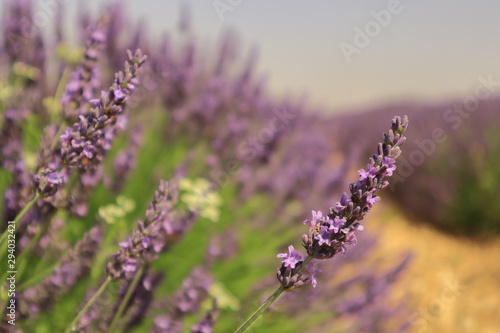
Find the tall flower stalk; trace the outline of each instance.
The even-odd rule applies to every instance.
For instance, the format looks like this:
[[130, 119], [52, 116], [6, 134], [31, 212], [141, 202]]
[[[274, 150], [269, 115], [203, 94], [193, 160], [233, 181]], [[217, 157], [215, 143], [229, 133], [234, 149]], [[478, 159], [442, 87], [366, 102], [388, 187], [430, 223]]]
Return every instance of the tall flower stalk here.
[[120, 243], [120, 250], [116, 252], [106, 265], [107, 275], [106, 279], [98, 290], [83, 307], [65, 331], [70, 333], [77, 325], [80, 319], [107, 288], [110, 282], [125, 281], [132, 281], [114, 316], [109, 329], [112, 330], [120, 318], [132, 294], [144, 271], [146, 265], [157, 259], [160, 253], [166, 251], [181, 238], [191, 225], [197, 215], [193, 212], [182, 212], [175, 209], [178, 198], [178, 188], [176, 182], [161, 181], [155, 194], [146, 211], [144, 219], [138, 222], [137, 228], [127, 240]]
[[257, 318], [261, 316], [270, 305], [285, 291], [289, 291], [311, 283], [315, 287], [317, 282], [315, 276], [318, 271], [312, 268], [313, 260], [322, 260], [331, 258], [339, 253], [345, 254], [347, 245], [356, 245], [356, 233], [365, 228], [360, 224], [364, 217], [380, 199], [375, 193], [389, 185], [387, 178], [392, 176], [396, 166], [395, 161], [401, 154], [400, 146], [407, 140], [404, 134], [408, 125], [408, 117], [393, 117], [391, 128], [384, 136], [384, 141], [378, 144], [377, 153], [372, 156], [366, 169], [358, 170], [359, 178], [357, 182], [352, 182], [349, 187], [350, 196], [344, 192], [341, 198], [325, 217], [321, 211], [312, 211], [312, 219], [303, 222], [309, 225], [308, 233], [302, 236], [303, 246], [306, 250], [308, 256], [303, 259], [301, 254], [290, 244], [288, 253], [281, 253], [276, 256], [283, 259], [281, 267], [277, 271], [277, 277], [281, 285], [234, 333], [245, 332]]

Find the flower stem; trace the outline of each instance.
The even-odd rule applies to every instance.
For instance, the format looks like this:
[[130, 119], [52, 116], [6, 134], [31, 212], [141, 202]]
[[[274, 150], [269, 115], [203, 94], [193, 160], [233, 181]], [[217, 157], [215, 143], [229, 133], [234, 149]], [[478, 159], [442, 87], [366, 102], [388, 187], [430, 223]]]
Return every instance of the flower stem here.
[[36, 235], [31, 239], [27, 246], [23, 249], [22, 250], [20, 254], [18, 255], [17, 260], [19, 263], [18, 273], [19, 279], [21, 279], [27, 264], [27, 261], [23, 261], [23, 260], [31, 251], [39, 241], [42, 235], [47, 231], [48, 227], [48, 225], [40, 227], [40, 228]]
[[65, 331], [65, 333], [69, 333], [73, 331], [76, 325], [83, 314], [85, 314], [90, 307], [99, 297], [105, 290], [110, 282], [112, 281], [110, 277], [108, 277], [98, 290], [80, 311], [74, 319], [70, 324]]
[[125, 295], [120, 303], [119, 307], [112, 320], [110, 325], [108, 329], [108, 332], [113, 332], [114, 328], [121, 317], [135, 289], [143, 274], [144, 270], [144, 265], [142, 265], [137, 272], [129, 286]]
[[233, 333], [241, 333], [246, 331], [258, 317], [260, 317], [271, 304], [278, 299], [278, 298], [284, 291], [283, 286], [279, 285], [281, 286], [275, 291], [271, 295], [241, 326]]
[[[286, 290], [281, 286], [280, 286], [253, 314], [233, 333], [240, 333], [245, 332], [258, 317], [262, 315], [265, 311], [272, 303], [278, 299], [278, 297]], [[309, 255], [301, 264], [298, 269], [296, 274], [300, 274], [307, 266], [311, 262], [313, 258]]]
[[[72, 72], [71, 68], [68, 65], [64, 70], [64, 71], [58, 84], [58, 85], [54, 98], [55, 101], [60, 101], [63, 95], [65, 86], [66, 86], [70, 78], [70, 76]], [[66, 122], [65, 124], [64, 120], [61, 124], [59, 124], [58, 130], [50, 146], [52, 148], [50, 149], [55, 149], [57, 146], [59, 139], [60, 135], [64, 132]], [[54, 119], [56, 115], [52, 115], [52, 122], [55, 123], [57, 122], [57, 119]]]
[[[33, 198], [25, 205], [21, 211], [14, 219], [14, 221], [19, 222], [29, 209], [32, 207], [39, 197], [39, 195], [35, 194]], [[3, 248], [3, 245], [9, 233], [7, 228], [0, 238], [0, 248]], [[1, 258], [2, 260], [4, 251], [3, 250], [0, 254], [0, 260]]]
[[35, 194], [33, 198], [27, 203], [21, 211], [14, 219], [14, 221], [20, 221], [22, 218], [31, 207], [32, 207], [39, 197], [39, 194]]

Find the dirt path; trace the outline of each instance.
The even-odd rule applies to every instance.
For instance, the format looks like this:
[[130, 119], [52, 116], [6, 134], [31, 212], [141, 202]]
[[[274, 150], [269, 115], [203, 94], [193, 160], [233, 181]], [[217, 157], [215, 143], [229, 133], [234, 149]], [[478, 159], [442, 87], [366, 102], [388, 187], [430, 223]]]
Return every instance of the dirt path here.
[[381, 231], [380, 245], [378, 249], [380, 256], [410, 250], [414, 253], [415, 257], [406, 275], [393, 292], [393, 297], [399, 297], [410, 292], [410, 302], [415, 312], [414, 332], [447, 332], [460, 333], [465, 332], [492, 333], [499, 332], [500, 326], [500, 239], [486, 243], [476, 243], [446, 235], [427, 226], [412, 224], [391, 205], [386, 204], [377, 208], [372, 216], [366, 224], [369, 229]]

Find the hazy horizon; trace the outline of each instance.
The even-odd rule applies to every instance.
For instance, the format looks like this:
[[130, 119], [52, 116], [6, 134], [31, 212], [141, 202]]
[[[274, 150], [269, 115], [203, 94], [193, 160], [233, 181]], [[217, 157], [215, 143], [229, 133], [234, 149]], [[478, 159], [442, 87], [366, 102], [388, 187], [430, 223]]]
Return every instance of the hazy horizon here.
[[[500, 66], [498, 60], [500, 49], [496, 34], [500, 29], [500, 0], [471, 2], [465, 0], [436, 2], [418, 1], [326, 1], [303, 2], [278, 0], [270, 3], [262, 0], [180, 1], [163, 2], [151, 0], [124, 0], [126, 11], [133, 23], [143, 20], [154, 38], [165, 31], [172, 31], [178, 23], [181, 4], [186, 4], [191, 9], [194, 35], [216, 46], [217, 37], [223, 29], [232, 28], [237, 34], [246, 50], [255, 45], [259, 50], [259, 73], [268, 75], [268, 88], [275, 95], [306, 95], [311, 104], [324, 106], [331, 110], [354, 109], [396, 101], [414, 101], [433, 102], [456, 98], [473, 92], [480, 76], [492, 75], [495, 82], [500, 82]], [[101, 1], [58, 0], [59, 8], [67, 11], [66, 24], [71, 25], [79, 7], [87, 7], [94, 12], [106, 3]], [[41, 4], [57, 0], [37, 0], [34, 7], [43, 10]]]

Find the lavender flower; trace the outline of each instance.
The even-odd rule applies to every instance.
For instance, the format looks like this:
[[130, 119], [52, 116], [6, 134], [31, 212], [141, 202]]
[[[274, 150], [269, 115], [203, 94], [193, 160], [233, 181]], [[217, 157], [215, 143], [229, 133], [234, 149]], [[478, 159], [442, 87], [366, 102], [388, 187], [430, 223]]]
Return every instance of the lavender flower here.
[[191, 332], [194, 333], [212, 333], [213, 331], [214, 326], [220, 311], [219, 311], [216, 300], [214, 298], [213, 302], [212, 307], [200, 321], [196, 324], [191, 327]]
[[178, 333], [182, 332], [182, 322], [173, 319], [166, 315], [161, 315], [163, 316], [158, 316], [154, 318], [153, 326], [150, 331], [152, 333]]
[[173, 310], [174, 316], [181, 316], [190, 313], [194, 313], [198, 311], [202, 300], [208, 295], [208, 289], [212, 283], [212, 279], [210, 273], [201, 267], [198, 267], [193, 269], [187, 278], [183, 282], [180, 289], [176, 294], [174, 298], [175, 300], [175, 306]]
[[84, 115], [85, 111], [84, 107], [93, 97], [95, 88], [98, 86], [97, 70], [96, 66], [101, 52], [106, 40], [106, 27], [107, 17], [103, 16], [96, 25], [90, 35], [86, 42], [86, 49], [81, 63], [72, 74], [61, 101], [62, 110], [61, 111], [63, 117], [67, 123], [75, 123], [78, 119], [79, 115]]
[[294, 248], [291, 244], [289, 247], [289, 253], [281, 253], [276, 256], [279, 258], [284, 258], [282, 261], [282, 266], [278, 269], [277, 274], [278, 279], [285, 289], [297, 288], [310, 283], [315, 287], [317, 283], [315, 275], [319, 271], [313, 268], [311, 262], [304, 268], [300, 267], [303, 262], [302, 257]]
[[86, 116], [80, 116], [79, 122], [68, 128], [60, 138], [62, 161], [67, 165], [81, 169], [86, 169], [94, 167], [101, 162], [105, 153], [109, 148], [109, 144], [114, 136], [114, 129], [120, 116], [123, 112], [128, 98], [136, 88], [138, 81], [137, 77], [140, 68], [146, 59], [139, 50], [133, 55], [128, 51], [128, 59], [125, 63], [124, 72], [116, 73], [114, 82], [107, 92], [102, 92], [100, 99], [91, 101], [93, 107]]
[[73, 286], [77, 283], [78, 279], [88, 272], [98, 248], [102, 238], [102, 231], [100, 227], [95, 227], [88, 231], [83, 237], [67, 255], [63, 257], [50, 276], [46, 277], [41, 283], [24, 291], [21, 297], [22, 304], [22, 312], [26, 315], [32, 316], [40, 312], [49, 310], [57, 298], [70, 291]]
[[[328, 259], [339, 253], [345, 254], [346, 245], [356, 245], [356, 233], [364, 228], [359, 222], [379, 199], [374, 193], [388, 186], [388, 182], [385, 178], [391, 176], [396, 167], [395, 160], [401, 153], [400, 147], [406, 139], [403, 135], [408, 123], [407, 117], [402, 118], [396, 117], [392, 121], [392, 126], [388, 133], [384, 134], [384, 142], [378, 144], [378, 153], [372, 156], [366, 170], [359, 170], [359, 180], [355, 183], [351, 183], [350, 188], [351, 197], [344, 193], [340, 201], [331, 209], [329, 214], [325, 216], [320, 212], [313, 211], [313, 218], [304, 222], [309, 225], [309, 233], [301, 238], [308, 255], [308, 262], [312, 259]], [[302, 286], [307, 283], [313, 283], [312, 274], [302, 274], [301, 257], [291, 246], [288, 254], [280, 254], [279, 258], [283, 258], [282, 265], [278, 270], [278, 279], [286, 291]]]
[[114, 255], [112, 260], [106, 266], [108, 274], [113, 280], [130, 279], [134, 276], [139, 267], [144, 263], [153, 261], [162, 250], [165, 250], [179, 239], [191, 225], [195, 215], [191, 212], [184, 214], [173, 209], [176, 204], [178, 199], [178, 192], [177, 185], [169, 182], [161, 181], [153, 200], [150, 204], [146, 212], [144, 220], [139, 222], [137, 230], [133, 232], [131, 237], [125, 241], [120, 243], [121, 249]]
[[157, 316], [154, 321], [154, 324], [151, 330], [152, 333], [161, 333], [166, 332], [173, 333], [182, 331], [182, 320], [186, 315], [198, 312], [202, 301], [208, 296], [208, 290], [212, 283], [212, 278], [209, 272], [200, 267], [195, 267], [184, 280], [180, 288], [174, 296], [173, 302], [174, 306], [170, 310], [168, 315]]
[[53, 196], [65, 182], [64, 178], [59, 175], [51, 169], [45, 169], [38, 172], [38, 174], [33, 177], [33, 185], [35, 189], [35, 192], [38, 196], [43, 198]]
[[[127, 321], [124, 329], [128, 331], [140, 324], [147, 315], [152, 305], [156, 287], [163, 281], [163, 273], [152, 273], [147, 271], [141, 276], [140, 280], [133, 291], [130, 299], [123, 313], [123, 314], [127, 316]], [[119, 290], [119, 296], [112, 312], [113, 314], [117, 312], [118, 308], [129, 288], [129, 283], [124, 283]]]

